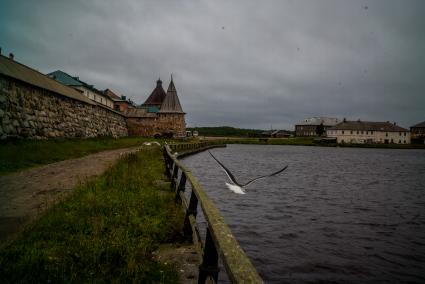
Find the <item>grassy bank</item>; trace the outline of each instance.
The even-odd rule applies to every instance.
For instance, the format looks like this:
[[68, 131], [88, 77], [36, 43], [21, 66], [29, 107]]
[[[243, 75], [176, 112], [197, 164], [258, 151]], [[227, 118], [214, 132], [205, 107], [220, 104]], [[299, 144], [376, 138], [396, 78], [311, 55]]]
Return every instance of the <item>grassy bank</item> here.
[[139, 283], [176, 283], [178, 279], [177, 273], [172, 266], [158, 263], [152, 260], [151, 253], [160, 243], [172, 240], [180, 229], [183, 217], [180, 209], [175, 206], [174, 196], [169, 190], [169, 184], [163, 180], [164, 166], [161, 150], [157, 148], [152, 150], [145, 150], [124, 158], [102, 176], [96, 180], [80, 186], [63, 201], [47, 211], [39, 220], [31, 225], [12, 242], [0, 249], [0, 277], [2, 283], [77, 283], [81, 282], [100, 283], [108, 282]]
[[101, 151], [135, 146], [140, 144], [148, 139], [137, 137], [127, 137], [116, 139], [108, 137], [106, 138], [80, 139], [71, 139], [33, 140], [24, 140], [2, 141], [0, 144], [0, 175], [24, 169], [55, 162], [68, 159], [81, 157], [93, 153]]
[[371, 148], [394, 149], [425, 149], [425, 145], [421, 144], [351, 144], [347, 143], [343, 144], [335, 144], [319, 143], [314, 140], [314, 138], [306, 137], [282, 138], [243, 138], [221, 137], [220, 138], [214, 137], [207, 137], [206, 140], [219, 141], [228, 144], [247, 144], [270, 145], [289, 145], [312, 146], [335, 147], [364, 148]]

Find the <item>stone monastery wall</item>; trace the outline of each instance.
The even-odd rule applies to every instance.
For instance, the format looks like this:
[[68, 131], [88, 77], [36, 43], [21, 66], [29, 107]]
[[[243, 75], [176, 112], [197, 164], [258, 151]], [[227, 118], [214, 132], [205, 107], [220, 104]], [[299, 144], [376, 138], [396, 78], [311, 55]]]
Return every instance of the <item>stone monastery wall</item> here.
[[127, 136], [128, 132], [125, 117], [120, 114], [97, 105], [93, 105], [69, 98], [4, 76], [0, 76], [0, 139], [4, 139], [10, 137], [17, 137], [39, 139], [54, 137], [79, 137], [84, 138], [102, 136]]
[[151, 137], [158, 135], [163, 136], [167, 134], [171, 134], [175, 137], [184, 137], [186, 133], [185, 123], [183, 114], [160, 114], [155, 118], [139, 118], [129, 117], [127, 120], [129, 135]]

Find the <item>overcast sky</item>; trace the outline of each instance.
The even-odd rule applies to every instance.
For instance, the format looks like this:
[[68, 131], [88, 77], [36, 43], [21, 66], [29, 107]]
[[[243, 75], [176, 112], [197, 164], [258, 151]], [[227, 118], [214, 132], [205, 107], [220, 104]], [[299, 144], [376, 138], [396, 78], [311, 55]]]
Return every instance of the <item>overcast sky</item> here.
[[238, 127], [267, 129], [272, 128], [293, 129], [295, 123], [307, 117], [321, 116], [378, 121], [396, 121], [400, 126], [408, 127], [425, 119], [425, 1], [402, 0], [360, 1], [346, 0], [288, 1], [111, 1], [35, 1], [3, 0], [0, 5], [0, 45], [3, 54], [13, 52], [16, 60], [45, 73], [60, 69], [100, 89], [110, 88], [117, 93], [125, 95], [140, 105], [151, 92], [159, 75], [167, 89], [171, 72], [185, 113], [188, 126], [213, 126], [228, 125]]

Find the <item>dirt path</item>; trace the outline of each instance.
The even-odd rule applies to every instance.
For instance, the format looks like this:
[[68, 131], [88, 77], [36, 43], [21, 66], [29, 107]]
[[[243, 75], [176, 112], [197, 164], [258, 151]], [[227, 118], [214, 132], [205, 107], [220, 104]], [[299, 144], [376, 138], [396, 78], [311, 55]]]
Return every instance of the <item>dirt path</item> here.
[[111, 150], [89, 155], [82, 158], [67, 160], [3, 176], [0, 176], [0, 244], [4, 242], [44, 209], [58, 200], [59, 196], [71, 190], [81, 182], [100, 175], [122, 155], [128, 153], [135, 152], [139, 147], [132, 147], [123, 149]]

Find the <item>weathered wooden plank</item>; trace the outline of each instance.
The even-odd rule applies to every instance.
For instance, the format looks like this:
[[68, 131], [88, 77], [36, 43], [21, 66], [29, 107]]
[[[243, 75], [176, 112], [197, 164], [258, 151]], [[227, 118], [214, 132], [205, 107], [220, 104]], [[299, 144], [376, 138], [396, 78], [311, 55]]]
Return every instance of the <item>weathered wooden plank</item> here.
[[180, 191], [179, 193], [180, 199], [182, 203], [184, 209], [187, 210], [188, 206], [188, 202], [186, 197], [184, 193], [185, 192]]
[[189, 218], [190, 223], [192, 228], [192, 232], [193, 236], [192, 236], [194, 244], [198, 254], [199, 254], [202, 259], [203, 255], [203, 245], [201, 237], [197, 226], [196, 219], [193, 215], [190, 215]]
[[198, 283], [205, 283], [210, 276], [216, 284], [217, 283], [219, 270], [218, 263], [219, 256], [217, 250], [216, 246], [213, 240], [209, 227], [207, 227], [206, 236], [203, 259], [199, 269]]

